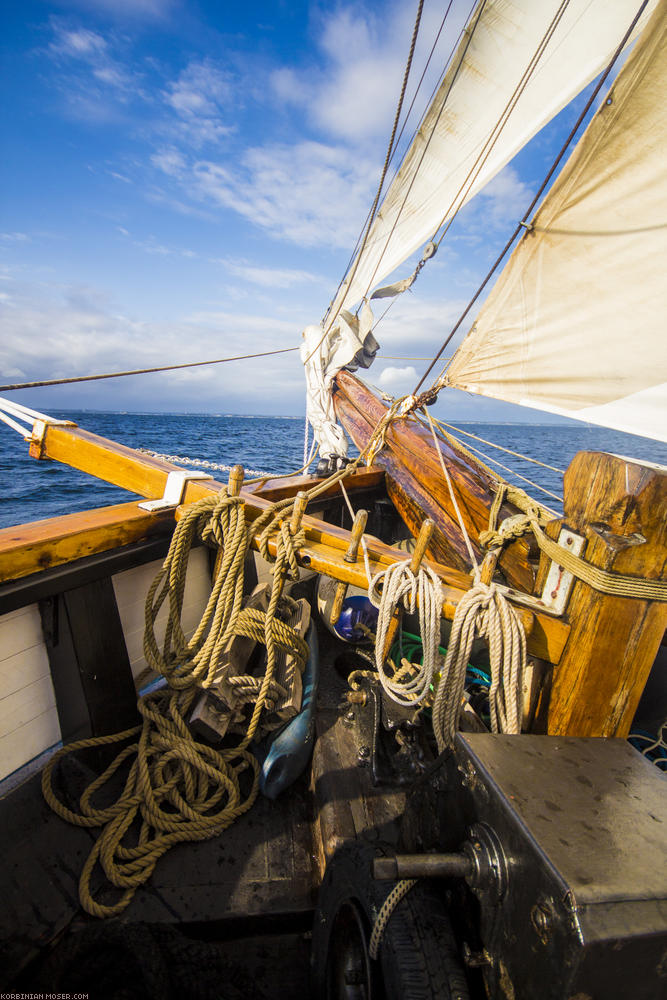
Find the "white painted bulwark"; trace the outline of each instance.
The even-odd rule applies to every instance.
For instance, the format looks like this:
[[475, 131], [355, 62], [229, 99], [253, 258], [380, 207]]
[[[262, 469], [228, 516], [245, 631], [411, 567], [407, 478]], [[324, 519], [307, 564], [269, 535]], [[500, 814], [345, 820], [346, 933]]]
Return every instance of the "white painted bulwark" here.
[[47, 652], [43, 637], [38, 606], [34, 604], [0, 617], [0, 780], [4, 778], [58, 742], [61, 736]]
[[[135, 684], [142, 686], [154, 676], [148, 672], [148, 667], [143, 652], [143, 643], [146, 595], [162, 564], [160, 560], [127, 570], [114, 576], [113, 583], [118, 607]], [[211, 583], [208, 561], [208, 550], [202, 546], [191, 551], [186, 580], [183, 608], [183, 628], [187, 637], [193, 633], [200, 620], [210, 595]], [[157, 618], [155, 631], [158, 642], [163, 640], [169, 604], [165, 602]]]

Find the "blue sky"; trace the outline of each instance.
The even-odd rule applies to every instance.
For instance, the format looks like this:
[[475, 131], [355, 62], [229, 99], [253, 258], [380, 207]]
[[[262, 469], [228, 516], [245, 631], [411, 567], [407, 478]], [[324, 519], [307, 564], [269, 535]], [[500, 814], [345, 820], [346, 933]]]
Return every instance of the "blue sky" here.
[[[2, 37], [4, 85], [10, 96], [3, 114], [2, 217], [0, 240], [1, 381], [19, 381], [185, 362], [298, 345], [303, 326], [320, 320], [339, 281], [375, 191], [400, 85], [417, 3], [314, 3], [279, 0], [247, 4], [177, 0], [27, 0], [4, 5]], [[383, 352], [367, 377], [395, 394], [411, 390], [426, 364], [391, 357], [432, 356], [527, 204], [577, 111], [571, 106], [466, 208], [413, 290], [399, 302], [376, 332]], [[278, 358], [12, 394], [16, 399], [43, 410], [68, 408], [292, 414], [304, 413], [304, 381], [298, 354]], [[437, 411], [454, 419], [543, 419], [516, 407], [451, 393]], [[427, 0], [415, 64], [420, 70], [442, 12], [442, 2]], [[472, 4], [456, 3], [439, 51], [447, 54]]]

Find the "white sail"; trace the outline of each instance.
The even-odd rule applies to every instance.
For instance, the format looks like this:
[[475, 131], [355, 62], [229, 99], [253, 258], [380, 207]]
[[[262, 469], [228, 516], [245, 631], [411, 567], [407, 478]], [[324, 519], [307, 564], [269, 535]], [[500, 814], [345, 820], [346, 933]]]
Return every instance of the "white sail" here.
[[667, 187], [667, 3], [661, 3], [619, 75], [606, 103], [602, 105], [533, 220], [533, 230], [524, 236], [446, 372], [445, 383], [469, 391], [667, 441]]
[[[477, 192], [606, 65], [637, 11], [638, 0], [553, 0], [483, 0], [477, 6], [436, 95], [374, 221], [365, 246], [353, 264], [330, 309], [325, 327], [333, 325], [340, 310], [352, 308], [412, 253], [432, 237], [440, 225]], [[656, 2], [652, 0], [643, 14], [642, 25]]]

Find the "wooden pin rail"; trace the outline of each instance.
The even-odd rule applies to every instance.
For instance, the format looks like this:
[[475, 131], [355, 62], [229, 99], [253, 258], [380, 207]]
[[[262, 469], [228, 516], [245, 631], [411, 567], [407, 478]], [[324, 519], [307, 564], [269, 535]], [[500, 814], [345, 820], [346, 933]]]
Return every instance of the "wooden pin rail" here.
[[[47, 425], [42, 440], [31, 444], [30, 453], [36, 458], [53, 459], [151, 499], [162, 498], [168, 473], [183, 470], [164, 460], [154, 458], [76, 427]], [[301, 523], [307, 543], [299, 552], [299, 564], [365, 590], [367, 583], [364, 563], [347, 563], [344, 557], [350, 543], [350, 532], [304, 514]], [[569, 625], [542, 612], [517, 609], [526, 630], [528, 649], [531, 654], [554, 663], [558, 662], [569, 633]], [[470, 586], [470, 577], [462, 572], [429, 560], [429, 564], [441, 579], [443, 592], [443, 616], [452, 619], [459, 601]], [[405, 558], [404, 552], [373, 539], [368, 544], [371, 572], [376, 573]], [[214, 480], [194, 480], [187, 483], [183, 500], [188, 504], [223, 489], [223, 484]], [[240, 494], [245, 501], [246, 515], [250, 522], [272, 507], [273, 501], [243, 489]], [[348, 487], [367, 482], [363, 470], [351, 475]], [[276, 537], [269, 541], [269, 553], [276, 555]], [[312, 485], [313, 480], [306, 477], [301, 483]]]

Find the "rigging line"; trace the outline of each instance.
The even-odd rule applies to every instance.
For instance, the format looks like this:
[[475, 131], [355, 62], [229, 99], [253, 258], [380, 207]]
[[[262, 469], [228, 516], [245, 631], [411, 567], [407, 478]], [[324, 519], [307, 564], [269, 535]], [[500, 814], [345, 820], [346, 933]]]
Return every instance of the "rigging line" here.
[[[408, 198], [439, 120], [445, 108], [449, 94], [457, 78], [481, 15], [488, 0], [481, 0], [478, 9], [477, 18], [471, 30], [466, 26], [461, 35], [468, 34], [464, 50], [458, 65], [454, 71], [451, 84], [444, 99], [432, 131], [428, 138], [412, 179], [391, 230], [386, 239], [384, 247], [377, 263], [370, 282], [367, 286], [364, 298], [368, 293], [382, 259], [390, 242]], [[318, 343], [304, 361], [305, 366], [324, 342], [338, 314], [331, 318]], [[355, 274], [360, 261], [361, 251], [359, 251], [355, 266]], [[460, 38], [456, 47], [456, 52], [460, 46]], [[448, 67], [453, 55], [454, 51], [447, 63]], [[391, 302], [383, 315], [383, 317], [391, 306]], [[329, 314], [329, 309], [326, 314], [325, 319]], [[339, 289], [344, 282], [340, 282]]]
[[428, 361], [432, 360], [432, 356], [422, 356], [418, 357], [408, 356], [393, 356], [382, 354], [378, 356], [378, 360], [393, 360], [416, 361]]
[[[495, 124], [467, 175], [462, 182], [433, 234], [432, 241], [435, 242], [438, 231], [444, 226], [444, 230], [435, 243], [438, 248], [454, 221], [481, 170], [495, 146], [533, 75], [571, 0], [563, 0], [531, 58], [527, 67]], [[459, 198], [462, 199], [456, 207]]]
[[[571, 0], [561, 0], [561, 4], [547, 28], [520, 79], [467, 174], [454, 195], [433, 234], [432, 241], [438, 249], [462, 207], [471, 188], [491, 153], [519, 100], [526, 88], [565, 11]], [[394, 298], [372, 328], [375, 329], [388, 312], [395, 300]], [[393, 233], [393, 228], [382, 253], [384, 254]], [[398, 225], [399, 218], [404, 206], [401, 206], [394, 228]], [[368, 287], [373, 283], [381, 257]], [[436, 243], [437, 233], [444, 225], [445, 227]], [[421, 160], [415, 173], [415, 177], [421, 166]], [[434, 134], [437, 124], [437, 120], [433, 129]]]
[[[445, 62], [442, 70], [426, 104], [425, 109], [413, 131], [408, 144], [408, 148], [412, 144], [442, 82], [452, 59], [461, 41], [464, 28], [456, 38], [451, 51]], [[400, 133], [397, 140], [397, 147], [408, 121], [436, 47], [452, 4], [450, 2], [442, 21], [410, 107], [407, 113]], [[478, 0], [473, 1], [466, 19], [466, 25], [471, 18]], [[400, 169], [400, 163], [392, 178], [392, 183]]]
[[[548, 26], [520, 79], [505, 106], [499, 116], [473, 164], [454, 195], [430, 239], [437, 249], [444, 239], [462, 207], [466, 197], [506, 126], [511, 114], [529, 82], [566, 9], [571, 0], [561, 0], [561, 4]], [[386, 309], [373, 325], [374, 331], [390, 310], [396, 299], [392, 299]], [[367, 293], [374, 281], [382, 256], [381, 256], [371, 279]], [[405, 204], [404, 202], [396, 218], [394, 229], [398, 224], [399, 218]], [[416, 178], [423, 160], [423, 155], [415, 172], [413, 183]], [[394, 230], [392, 229], [382, 254], [387, 249]], [[442, 226], [445, 227], [436, 243], [436, 238]], [[432, 136], [440, 119], [439, 115], [433, 128]], [[451, 86], [447, 95], [451, 93]], [[444, 110], [444, 103], [440, 113]]]
[[612, 70], [619, 56], [622, 52], [649, 0], [644, 0], [606, 68], [560, 150], [545, 178], [519, 223], [453, 328], [443, 343], [438, 354], [420, 380], [412, 393], [416, 395], [444, 351], [460, 327], [519, 234], [525, 228], [525, 224], [561, 162], [567, 150]]
[[[495, 458], [487, 455], [479, 449], [469, 443], [466, 447], [473, 452], [502, 469], [506, 472], [522, 480], [551, 498], [555, 499], [558, 503], [563, 504], [563, 498], [558, 495], [503, 464]], [[556, 517], [560, 516], [549, 508], [545, 508]]]
[[367, 295], [375, 279], [378, 269], [396, 229], [431, 142], [435, 133], [438, 124], [447, 104], [449, 96], [456, 81], [463, 64], [486, 4], [486, 0], [482, 0], [475, 22], [469, 32], [460, 60], [454, 71], [451, 83], [443, 100], [432, 129], [425, 143], [404, 198], [399, 208], [394, 221], [372, 275], [368, 283], [364, 297]]
[[[393, 125], [380, 180], [374, 200], [364, 225], [365, 229], [359, 255], [363, 252], [375, 215], [390, 162], [395, 148], [394, 143], [404, 99], [413, 58], [422, 15], [424, 0], [418, 0], [418, 7], [407, 61], [400, 94], [394, 118]], [[347, 275], [347, 268], [333, 298], [335, 298]], [[354, 278], [358, 262], [352, 273], [350, 281]]]
[[521, 453], [519, 453], [478, 436], [470, 432], [461, 429], [455, 426], [433, 418], [437, 426], [445, 427], [481, 442], [509, 454], [560, 474], [564, 476], [565, 470], [552, 466], [541, 461]]
[[57, 379], [45, 380], [13, 384], [1, 385], [0, 391], [7, 391], [39, 387], [59, 385], [114, 378], [126, 376], [168, 371], [210, 365], [269, 356], [291, 352], [299, 350], [298, 346], [277, 350], [190, 363], [115, 372]]

